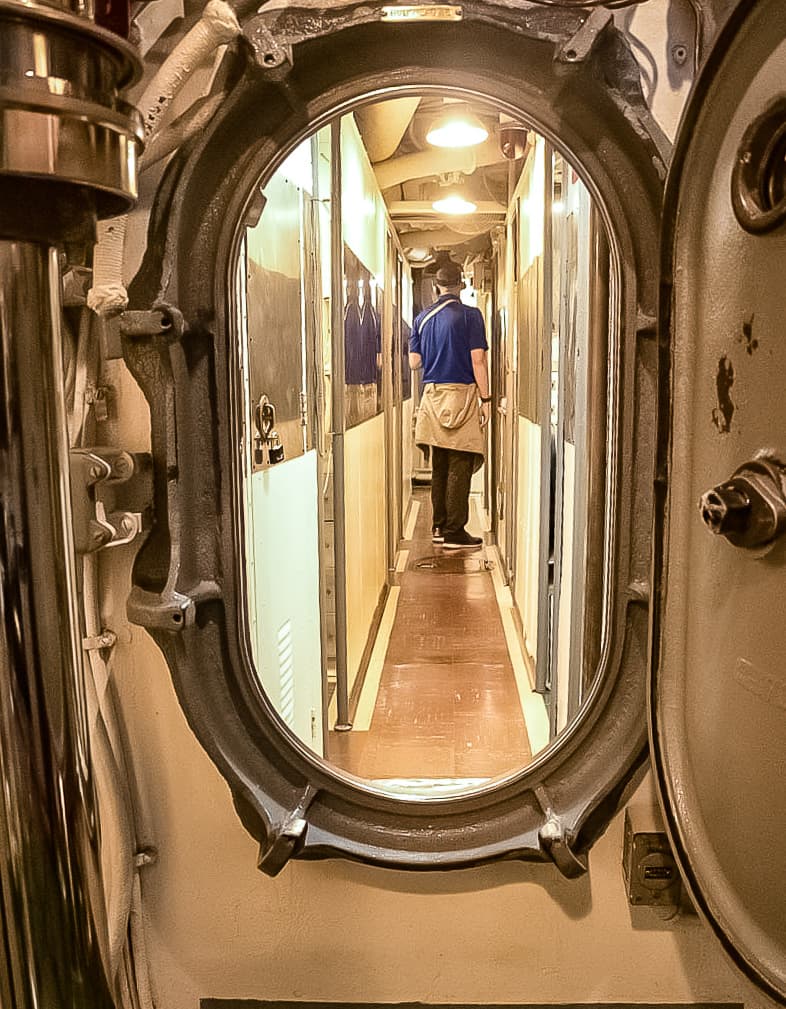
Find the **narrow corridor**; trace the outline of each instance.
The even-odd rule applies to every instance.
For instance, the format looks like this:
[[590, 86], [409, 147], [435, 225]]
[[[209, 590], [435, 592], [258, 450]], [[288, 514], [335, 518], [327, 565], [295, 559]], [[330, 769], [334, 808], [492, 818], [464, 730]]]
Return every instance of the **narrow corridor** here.
[[[385, 788], [430, 792], [470, 787], [528, 764], [532, 757], [532, 748], [524, 719], [521, 694], [529, 692], [529, 683], [517, 683], [492, 575], [495, 562], [490, 549], [449, 551], [431, 542], [431, 509], [427, 490], [418, 489], [412, 503], [418, 514], [410, 539], [403, 542], [396, 573], [360, 697], [352, 731], [329, 733], [328, 759], [358, 777], [385, 783]], [[470, 528], [475, 535], [482, 532], [474, 506]]]

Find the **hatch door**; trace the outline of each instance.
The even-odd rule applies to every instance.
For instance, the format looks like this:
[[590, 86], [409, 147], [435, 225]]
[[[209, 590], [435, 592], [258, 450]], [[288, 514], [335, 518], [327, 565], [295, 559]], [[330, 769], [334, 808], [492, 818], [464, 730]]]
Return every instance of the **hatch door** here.
[[755, 0], [738, 6], [718, 40], [683, 117], [667, 190], [664, 218], [660, 356], [658, 494], [655, 541], [650, 726], [654, 767], [676, 853], [695, 902], [741, 970], [770, 995], [786, 1003], [786, 535], [786, 6], [781, 0]]

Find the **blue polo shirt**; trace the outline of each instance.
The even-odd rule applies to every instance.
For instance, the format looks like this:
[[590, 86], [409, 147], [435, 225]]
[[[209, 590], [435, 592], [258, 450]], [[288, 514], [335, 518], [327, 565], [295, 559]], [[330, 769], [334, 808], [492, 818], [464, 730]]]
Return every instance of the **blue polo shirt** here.
[[488, 350], [482, 313], [476, 308], [464, 305], [456, 295], [447, 294], [440, 297], [436, 303], [419, 314], [415, 320], [409, 344], [410, 352], [420, 354], [423, 362], [423, 383], [443, 383], [476, 384], [470, 352], [476, 349]]

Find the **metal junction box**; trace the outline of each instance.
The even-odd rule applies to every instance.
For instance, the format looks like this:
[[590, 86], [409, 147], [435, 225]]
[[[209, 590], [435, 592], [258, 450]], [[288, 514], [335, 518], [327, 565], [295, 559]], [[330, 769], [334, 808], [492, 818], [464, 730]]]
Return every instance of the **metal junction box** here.
[[623, 857], [623, 869], [629, 903], [634, 906], [675, 907], [680, 903], [681, 891], [681, 880], [667, 836], [656, 812], [647, 808], [627, 807], [625, 815]]

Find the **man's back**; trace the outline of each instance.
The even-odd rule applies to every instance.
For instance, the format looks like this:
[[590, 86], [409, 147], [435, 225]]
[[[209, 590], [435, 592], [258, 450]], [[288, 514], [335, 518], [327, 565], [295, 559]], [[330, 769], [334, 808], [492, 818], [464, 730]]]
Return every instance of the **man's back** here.
[[446, 294], [439, 298], [437, 302], [419, 314], [415, 321], [410, 342], [410, 351], [421, 355], [423, 363], [423, 383], [475, 385], [471, 350], [488, 350], [482, 314], [478, 309], [464, 305], [456, 295]]

